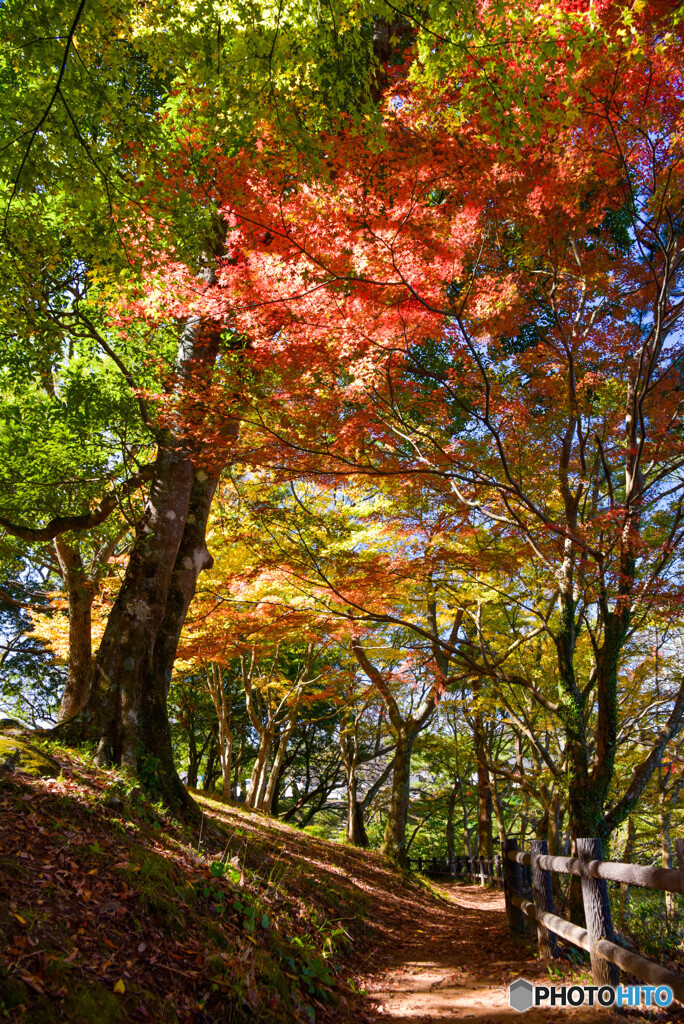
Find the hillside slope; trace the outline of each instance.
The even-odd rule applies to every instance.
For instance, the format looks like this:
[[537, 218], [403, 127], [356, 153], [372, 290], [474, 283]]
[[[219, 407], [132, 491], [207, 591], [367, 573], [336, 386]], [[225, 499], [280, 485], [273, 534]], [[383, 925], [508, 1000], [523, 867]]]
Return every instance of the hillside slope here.
[[108, 1024], [120, 1021], [199, 1022], [256, 1020], [342, 1022], [369, 1019], [350, 979], [383, 943], [381, 918], [411, 893], [436, 901], [426, 890], [384, 867], [379, 856], [313, 838], [280, 822], [195, 794], [205, 813], [199, 828], [191, 831], [166, 818], [161, 808], [150, 806], [122, 774], [98, 769], [84, 756], [52, 747], [52, 777], [31, 776], [6, 759], [0, 778], [0, 1018], [43, 1024], [58, 1021]]
[[[587, 968], [559, 960], [549, 967], [538, 960], [533, 939], [514, 943], [508, 932], [501, 893], [472, 886], [444, 885], [438, 891], [389, 869], [377, 854], [314, 838], [276, 820], [195, 792], [203, 813], [197, 828], [181, 827], [148, 803], [123, 774], [99, 770], [84, 756], [55, 748], [11, 753], [14, 739], [0, 744], [0, 1019], [25, 1024], [117, 1024], [130, 1021], [158, 1024], [206, 1024], [254, 1021], [265, 1024], [341, 1024], [382, 1022], [501, 1024], [520, 1019], [508, 1004], [508, 984], [518, 976], [540, 981], [588, 981]], [[524, 1015], [533, 1024], [552, 1019], [592, 1024], [596, 1010], [546, 1009]], [[669, 1022], [682, 1017], [674, 1007], [664, 1011], [630, 1011], [629, 1018]], [[601, 1011], [604, 1024], [617, 1017]]]

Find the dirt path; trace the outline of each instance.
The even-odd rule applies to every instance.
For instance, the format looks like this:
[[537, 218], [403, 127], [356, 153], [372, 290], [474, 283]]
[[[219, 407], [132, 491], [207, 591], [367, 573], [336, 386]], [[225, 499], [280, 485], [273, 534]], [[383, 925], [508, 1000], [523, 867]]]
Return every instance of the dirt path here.
[[[426, 916], [424, 908], [403, 907], [393, 922], [385, 921], [387, 941], [371, 975], [364, 979], [365, 987], [382, 1008], [379, 1020], [421, 1023], [470, 1021], [474, 1024], [497, 1024], [510, 1021], [538, 1024], [548, 1020], [570, 1020], [575, 1024], [599, 1020], [604, 1024], [622, 1019], [603, 1009], [578, 1010], [541, 1008], [521, 1015], [509, 1007], [508, 984], [520, 976], [541, 983], [549, 982], [547, 970], [536, 957], [533, 944], [515, 945], [509, 937], [502, 894], [477, 887], [445, 884], [438, 888], [450, 900]], [[564, 971], [567, 983], [572, 982], [570, 965]]]

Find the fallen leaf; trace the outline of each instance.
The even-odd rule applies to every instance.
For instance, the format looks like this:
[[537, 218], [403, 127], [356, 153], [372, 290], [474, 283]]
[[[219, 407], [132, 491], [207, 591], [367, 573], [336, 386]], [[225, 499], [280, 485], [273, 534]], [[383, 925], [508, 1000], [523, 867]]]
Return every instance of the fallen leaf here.
[[116, 993], [124, 994], [126, 990], [125, 984], [121, 978], [113, 985], [113, 991]]
[[44, 988], [42, 980], [26, 971], [19, 971], [18, 976], [30, 987], [39, 994], [44, 995]]
[[13, 915], [22, 925], [26, 925], [28, 924], [27, 920], [17, 913], [13, 913]]

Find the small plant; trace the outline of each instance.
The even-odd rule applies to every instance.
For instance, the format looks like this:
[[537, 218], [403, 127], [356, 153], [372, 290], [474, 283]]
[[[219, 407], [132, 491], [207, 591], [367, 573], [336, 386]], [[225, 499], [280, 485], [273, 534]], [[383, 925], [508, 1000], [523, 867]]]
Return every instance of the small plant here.
[[239, 868], [230, 862], [218, 861], [214, 861], [210, 866], [210, 871], [215, 878], [227, 878], [231, 883], [235, 885], [239, 884], [241, 873]]

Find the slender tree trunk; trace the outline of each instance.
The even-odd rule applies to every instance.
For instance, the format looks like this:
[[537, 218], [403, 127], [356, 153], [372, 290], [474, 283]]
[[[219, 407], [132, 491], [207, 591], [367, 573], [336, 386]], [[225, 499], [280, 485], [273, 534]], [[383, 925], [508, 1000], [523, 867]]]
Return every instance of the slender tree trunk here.
[[455, 861], [454, 826], [455, 808], [459, 790], [459, 783], [457, 779], [453, 785], [450, 793], [447, 808], [446, 833], [446, 855], [450, 870]]
[[208, 753], [203, 780], [202, 789], [205, 791], [211, 791], [214, 783], [218, 775], [218, 746], [216, 742], [212, 742]]
[[463, 817], [463, 841], [464, 855], [469, 858], [472, 854], [470, 839], [470, 833], [468, 809], [466, 800], [466, 796], [464, 791], [462, 778], [459, 776], [458, 780], [459, 794]]
[[347, 802], [346, 829], [346, 840], [350, 845], [359, 846], [357, 827], [357, 783], [356, 774], [353, 766], [351, 770], [347, 769], [346, 774]]
[[[346, 833], [346, 842], [354, 846], [362, 846], [361, 833], [365, 834], [365, 827], [363, 827], [363, 811], [359, 803], [357, 794], [358, 786], [356, 772], [358, 747], [356, 734], [351, 735], [343, 729], [340, 735], [340, 745], [345, 771], [347, 798]], [[362, 829], [358, 829], [361, 823]]]
[[188, 731], [188, 754], [187, 777], [187, 785], [189, 788], [196, 789], [197, 785], [199, 761], [197, 747], [193, 729]]
[[492, 826], [492, 798], [487, 759], [485, 731], [481, 714], [477, 711], [473, 716], [473, 738], [476, 758], [477, 770], [478, 818], [478, 856], [491, 859], [493, 855]]
[[[620, 929], [625, 932], [628, 927], [629, 906], [630, 896], [630, 886], [626, 883], [620, 883], [620, 891], [618, 907], [618, 918]], [[635, 833], [633, 819], [631, 816], [627, 820], [627, 835], [622, 857], [623, 862], [630, 862], [634, 851]]]
[[263, 765], [259, 782], [257, 797], [254, 805], [256, 809], [264, 810], [267, 788], [270, 775], [269, 770], [269, 764], [270, 750], [273, 745], [273, 737], [269, 746], [269, 753]]
[[294, 729], [296, 718], [296, 706], [290, 714], [285, 728], [281, 734], [268, 781], [267, 788], [260, 808], [270, 814], [272, 806], [274, 794], [276, 789], [291, 736]]
[[390, 760], [361, 800], [356, 800], [355, 819], [355, 833], [358, 838], [358, 845], [363, 848], [368, 848], [369, 841], [365, 825], [365, 817], [367, 812], [373, 801], [393, 771], [393, 760]]
[[225, 799], [230, 800], [232, 795], [231, 779], [232, 767], [232, 736], [228, 733], [224, 733], [221, 739], [221, 748], [222, 752], [221, 759], [221, 764], [223, 780], [223, 795]]
[[69, 624], [69, 650], [68, 673], [58, 717], [58, 723], [72, 718], [80, 712], [88, 696], [92, 667], [92, 607], [95, 591], [84, 569], [78, 546], [69, 544], [61, 534], [54, 542], [61, 574], [67, 595]]
[[242, 790], [242, 795], [244, 799], [244, 779], [241, 783], [241, 771], [244, 760], [246, 741], [246, 722], [240, 734], [240, 747], [238, 755], [234, 760], [233, 781], [232, 787], [236, 799], [238, 799], [240, 787]]
[[264, 728], [260, 734], [260, 742], [245, 802], [246, 806], [256, 808], [260, 807], [258, 802], [263, 783], [264, 774], [270, 753], [273, 736], [272, 731]]
[[[672, 867], [672, 857], [670, 832], [671, 814], [667, 802], [667, 795], [663, 783], [661, 771], [659, 780], [660, 784], [658, 798], [661, 853], [661, 867], [668, 869]], [[675, 907], [673, 894], [669, 892], [664, 892], [665, 912], [668, 921], [672, 920]]]

